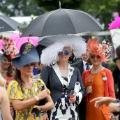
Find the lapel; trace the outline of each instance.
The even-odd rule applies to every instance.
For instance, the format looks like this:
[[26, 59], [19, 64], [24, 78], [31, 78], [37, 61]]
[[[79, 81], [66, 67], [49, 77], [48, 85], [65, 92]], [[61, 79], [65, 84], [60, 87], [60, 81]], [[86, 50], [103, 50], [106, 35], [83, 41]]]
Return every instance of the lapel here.
[[72, 76], [73, 74], [74, 68], [69, 65], [68, 68], [68, 74], [67, 79], [68, 77], [68, 81], [65, 81], [62, 76], [58, 65], [56, 63], [53, 67], [53, 71], [54, 70], [62, 85], [64, 85], [68, 87]]

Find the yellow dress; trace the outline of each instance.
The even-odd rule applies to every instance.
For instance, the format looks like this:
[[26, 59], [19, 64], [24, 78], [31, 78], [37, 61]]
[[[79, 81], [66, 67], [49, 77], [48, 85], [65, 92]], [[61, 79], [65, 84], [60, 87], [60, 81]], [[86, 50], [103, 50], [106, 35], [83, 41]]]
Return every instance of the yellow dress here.
[[[33, 97], [37, 95], [41, 92], [42, 87], [45, 86], [44, 82], [42, 80], [38, 80], [34, 82], [33, 83], [31, 88], [30, 89], [28, 88], [23, 88], [23, 92], [20, 87], [20, 86], [17, 81], [14, 80], [10, 82], [8, 86], [8, 95], [10, 100], [26, 100]], [[31, 113], [31, 111], [34, 106], [29, 107], [31, 108], [26, 109], [23, 111], [16, 111], [16, 115], [15, 120], [43, 120], [41, 115], [38, 119], [38, 117], [34, 117]]]

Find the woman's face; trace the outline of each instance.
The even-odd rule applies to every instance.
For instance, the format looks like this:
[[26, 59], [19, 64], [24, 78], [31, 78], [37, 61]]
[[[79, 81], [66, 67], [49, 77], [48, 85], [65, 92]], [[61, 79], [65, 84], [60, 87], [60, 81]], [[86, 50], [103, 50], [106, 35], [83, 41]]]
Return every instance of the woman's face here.
[[102, 63], [101, 56], [92, 54], [90, 54], [90, 60], [93, 66], [98, 66]]
[[63, 51], [62, 51], [58, 53], [59, 61], [64, 62], [68, 62], [69, 58], [70, 57], [72, 53], [70, 49], [71, 48], [64, 48]]
[[32, 63], [27, 65], [26, 65], [20, 68], [19, 69], [21, 73], [22, 74], [26, 75], [30, 75], [30, 77], [33, 73], [34, 63]]

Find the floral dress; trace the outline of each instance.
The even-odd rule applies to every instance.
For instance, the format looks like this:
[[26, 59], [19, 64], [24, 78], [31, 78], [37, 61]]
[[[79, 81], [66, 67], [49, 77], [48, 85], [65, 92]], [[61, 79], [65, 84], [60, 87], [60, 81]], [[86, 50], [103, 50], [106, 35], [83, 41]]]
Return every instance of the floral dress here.
[[[23, 88], [23, 92], [20, 87], [20, 86], [17, 81], [14, 80], [10, 82], [8, 86], [8, 95], [10, 100], [26, 100], [31, 98], [39, 94], [41, 91], [44, 85], [45, 88], [45, 85], [43, 81], [41, 80], [36, 80], [34, 81], [33, 79], [32, 88]], [[15, 120], [42, 120], [42, 116], [36, 117], [31, 114], [31, 111], [34, 106], [32, 106], [28, 108], [23, 111], [17, 111], [16, 109], [15, 113], [16, 112]]]

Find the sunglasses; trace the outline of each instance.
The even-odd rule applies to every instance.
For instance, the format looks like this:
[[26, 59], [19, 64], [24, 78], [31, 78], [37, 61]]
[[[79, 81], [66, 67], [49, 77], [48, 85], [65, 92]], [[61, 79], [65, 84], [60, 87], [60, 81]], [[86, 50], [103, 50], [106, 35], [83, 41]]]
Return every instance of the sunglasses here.
[[24, 65], [24, 67], [28, 67], [36, 65], [34, 64], [36, 63], [32, 63], [30, 64]]
[[96, 59], [94, 58], [100, 59], [102, 57], [99, 55], [91, 55], [90, 58], [92, 59]]
[[72, 54], [71, 51], [65, 50], [62, 51], [57, 54], [60, 55], [68, 56]]

